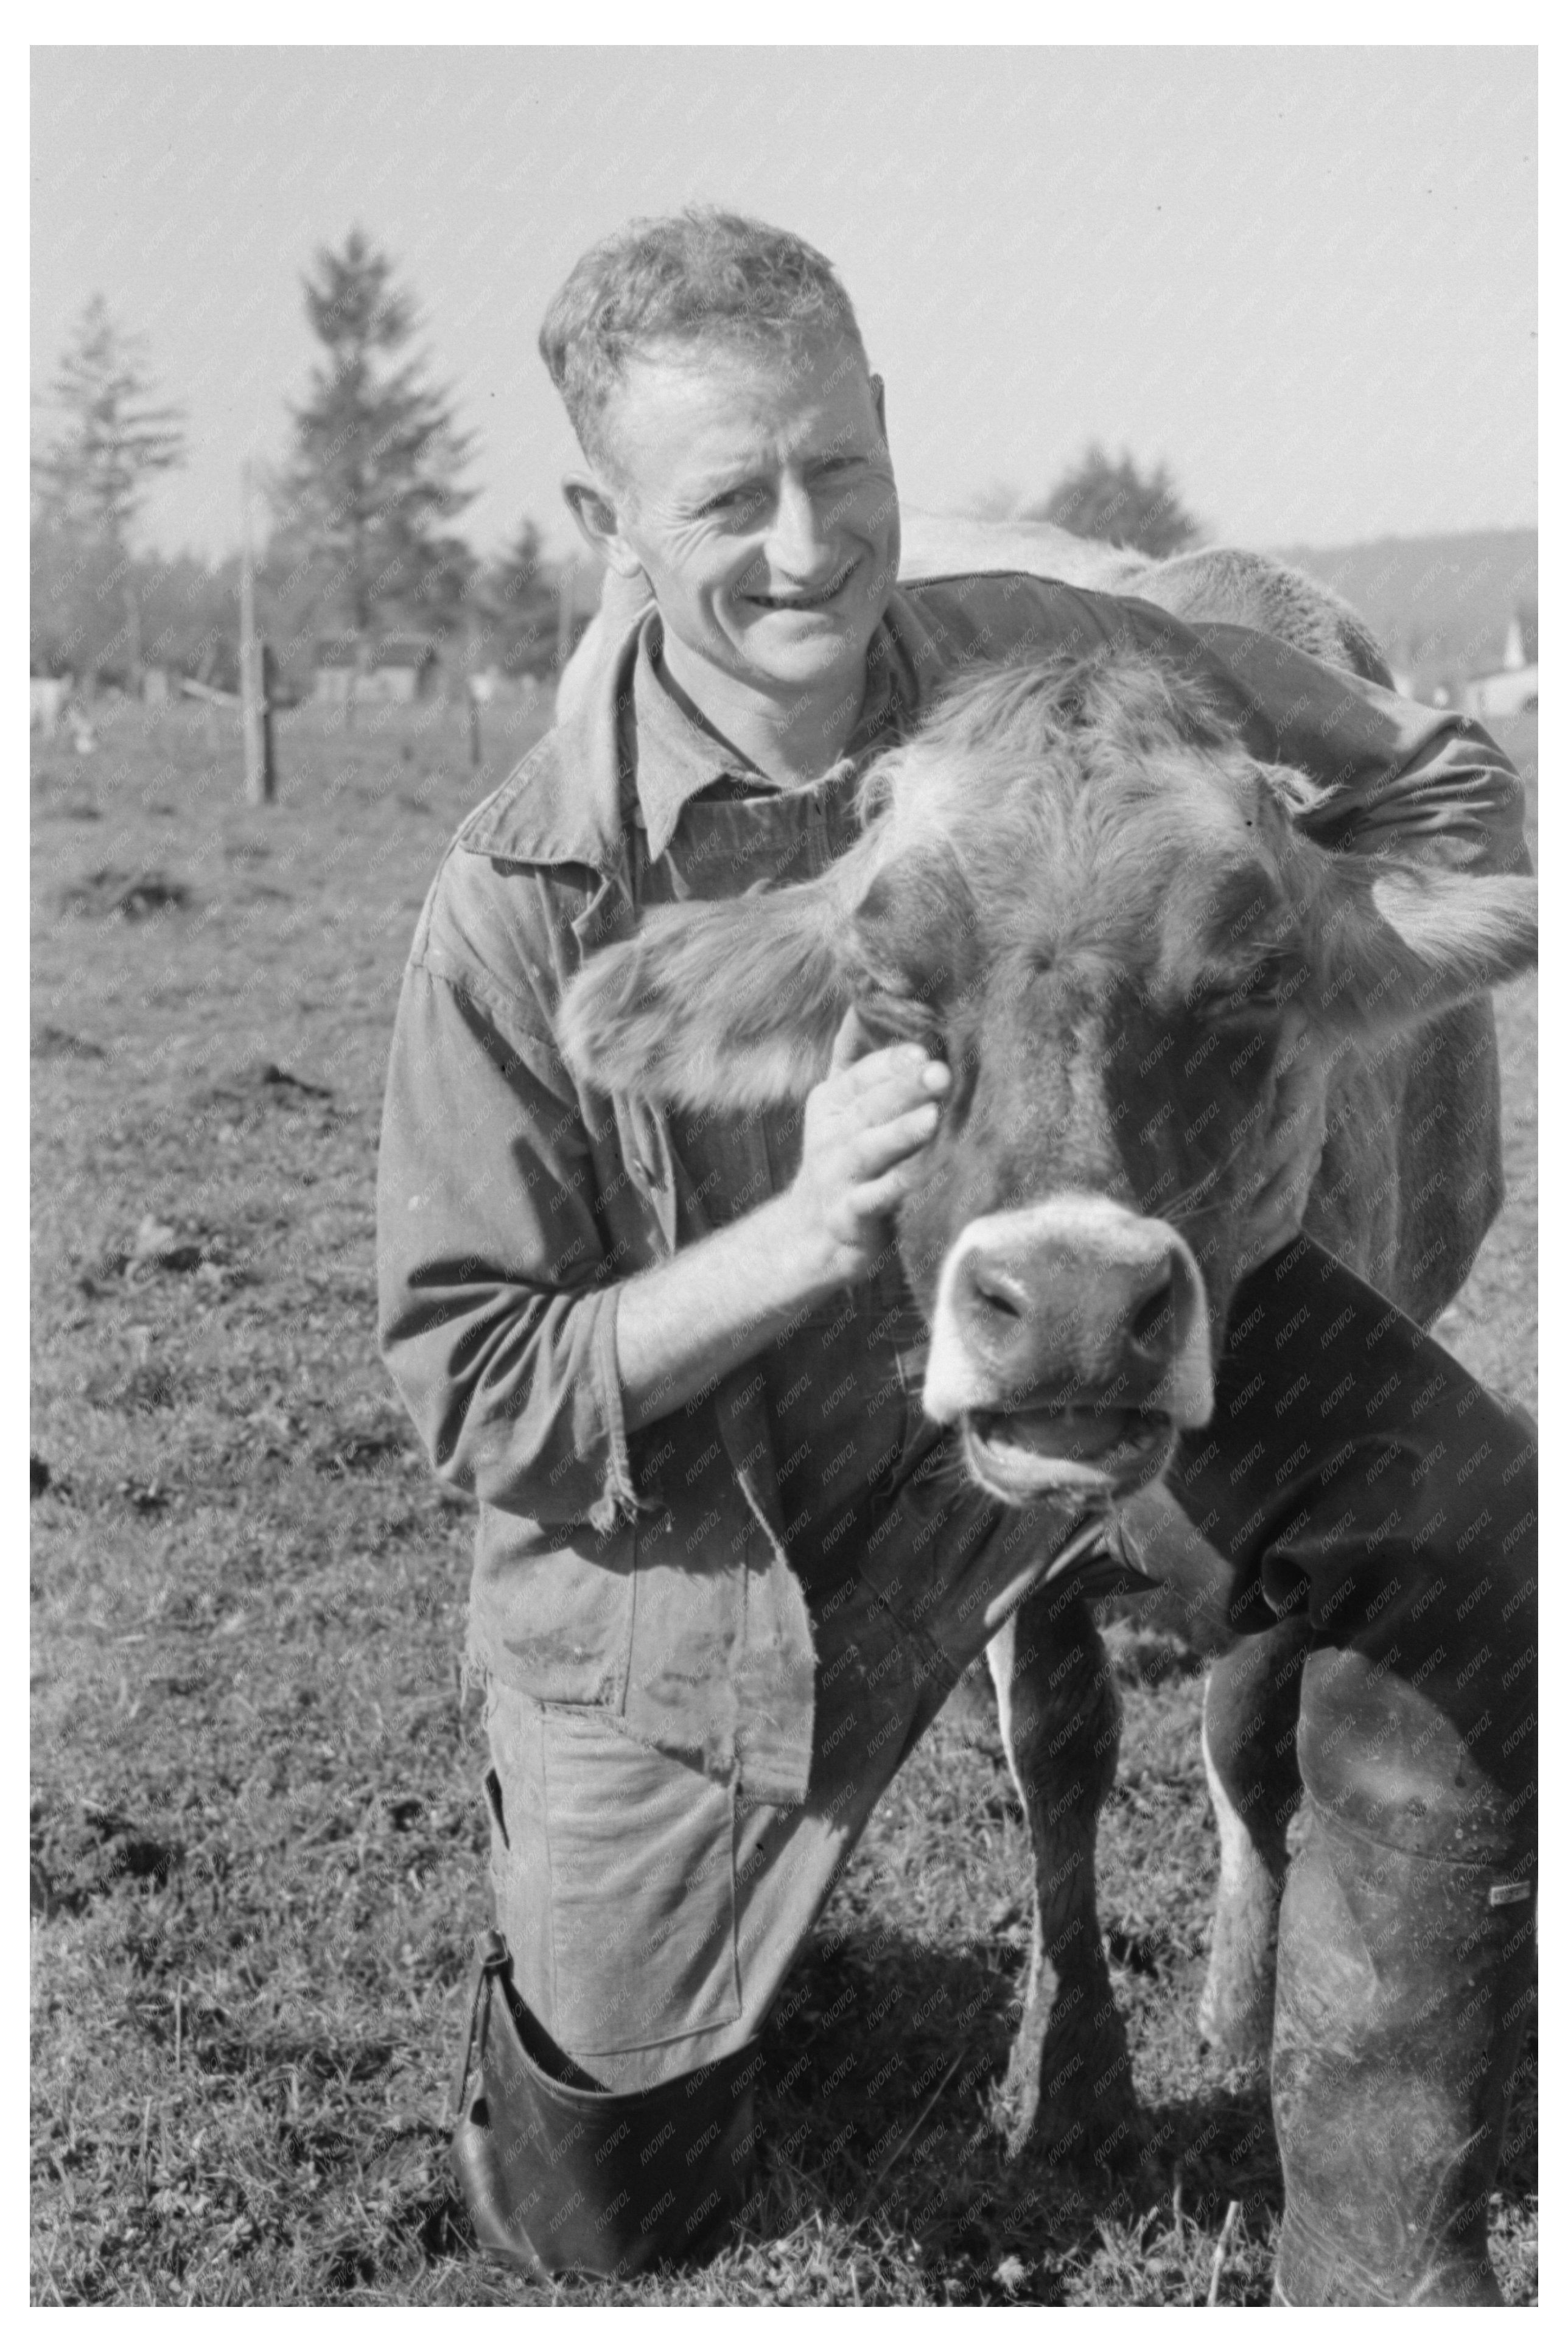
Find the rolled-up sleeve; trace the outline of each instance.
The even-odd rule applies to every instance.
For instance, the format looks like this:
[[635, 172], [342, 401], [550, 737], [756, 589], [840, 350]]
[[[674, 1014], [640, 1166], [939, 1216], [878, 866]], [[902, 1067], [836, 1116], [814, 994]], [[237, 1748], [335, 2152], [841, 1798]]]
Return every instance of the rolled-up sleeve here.
[[1525, 791], [1516, 770], [1482, 728], [1457, 712], [1429, 709], [1347, 671], [1327, 667], [1271, 636], [1234, 625], [1203, 625], [1194, 632], [1240, 697], [1249, 744], [1260, 756], [1303, 772], [1323, 789], [1321, 802], [1299, 819], [1301, 829], [1328, 847], [1366, 853], [1395, 849], [1480, 872], [1529, 872], [1524, 835]]
[[481, 1501], [546, 1525], [606, 1527], [638, 1505], [624, 1424], [616, 1347], [616, 1268], [598, 1208], [595, 1165], [577, 1097], [535, 1009], [478, 979], [468, 986], [415, 959], [405, 976], [389, 1066], [378, 1180], [378, 1264], [382, 1352], [439, 1475]]

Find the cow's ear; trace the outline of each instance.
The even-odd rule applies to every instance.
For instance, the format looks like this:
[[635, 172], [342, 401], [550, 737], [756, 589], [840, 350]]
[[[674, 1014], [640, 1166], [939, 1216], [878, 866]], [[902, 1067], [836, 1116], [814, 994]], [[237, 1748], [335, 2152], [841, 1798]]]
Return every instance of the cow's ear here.
[[1400, 866], [1330, 857], [1329, 868], [1360, 866], [1363, 870], [1345, 887], [1327, 889], [1319, 901], [1318, 1010], [1330, 1027], [1362, 1032], [1405, 1027], [1534, 967], [1538, 946], [1537, 887], [1533, 877], [1472, 874], [1433, 866]]
[[651, 909], [632, 940], [592, 957], [563, 998], [560, 1031], [564, 1055], [578, 1076], [600, 1089], [694, 1108], [742, 1110], [805, 1096], [826, 1071], [836, 1033], [851, 1002], [849, 977], [840, 959], [847, 931], [839, 895], [825, 885], [807, 883], [734, 899]]

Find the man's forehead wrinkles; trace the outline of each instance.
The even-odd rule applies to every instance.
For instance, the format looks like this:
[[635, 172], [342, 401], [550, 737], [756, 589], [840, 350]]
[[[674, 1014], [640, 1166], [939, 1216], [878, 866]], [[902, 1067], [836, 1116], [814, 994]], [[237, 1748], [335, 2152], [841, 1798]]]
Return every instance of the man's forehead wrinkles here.
[[782, 432], [762, 436], [747, 445], [739, 444], [721, 455], [694, 461], [694, 470], [687, 479], [694, 488], [723, 488], [737, 480], [749, 480], [770, 474], [780, 460], [796, 463], [841, 455], [857, 438], [852, 429], [846, 427], [819, 434]]

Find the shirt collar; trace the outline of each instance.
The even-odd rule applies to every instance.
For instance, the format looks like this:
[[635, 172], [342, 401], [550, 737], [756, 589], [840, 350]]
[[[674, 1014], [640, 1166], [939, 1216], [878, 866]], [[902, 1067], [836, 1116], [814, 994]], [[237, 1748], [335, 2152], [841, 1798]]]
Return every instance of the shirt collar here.
[[[653, 614], [646, 613], [600, 649], [593, 675], [574, 713], [543, 737], [495, 793], [474, 811], [458, 834], [457, 845], [468, 854], [537, 866], [585, 865], [606, 879], [618, 876], [629, 894], [624, 825], [639, 782], [637, 719], [645, 714], [656, 735], [668, 719], [660, 706], [668, 703], [683, 733], [688, 781], [682, 791], [679, 775], [661, 805], [656, 751], [651, 793], [657, 822], [648, 820], [649, 843], [663, 845], [692, 793], [726, 776], [762, 793], [773, 788], [682, 711], [659, 684], [647, 657], [647, 680], [640, 694], [634, 691]], [[869, 750], [907, 736], [929, 687], [951, 667], [948, 608], [933, 604], [931, 591], [895, 589], [868, 650], [868, 694], [839, 769], [858, 764]]]
[[[687, 803], [717, 784], [733, 783], [756, 795], [780, 791], [740, 752], [705, 728], [661, 678], [658, 665], [663, 640], [659, 615], [652, 610], [640, 625], [633, 681], [637, 803], [651, 860], [667, 850]], [[868, 652], [867, 691], [861, 712], [840, 761], [827, 773], [834, 776], [857, 764], [892, 730], [901, 731], [907, 696], [894, 642], [885, 621], [879, 623]]]

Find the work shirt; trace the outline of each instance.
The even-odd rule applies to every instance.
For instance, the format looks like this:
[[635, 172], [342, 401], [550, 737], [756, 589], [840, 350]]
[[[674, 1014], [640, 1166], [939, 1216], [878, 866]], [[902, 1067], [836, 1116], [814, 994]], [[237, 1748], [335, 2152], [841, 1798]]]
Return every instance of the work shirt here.
[[1255, 756], [1304, 770], [1324, 792], [1301, 825], [1329, 847], [1416, 840], [1445, 861], [1504, 871], [1522, 862], [1522, 788], [1486, 734], [1233, 625], [1187, 628], [1152, 606], [1012, 574], [921, 583], [895, 590], [869, 650], [863, 711], [842, 761], [811, 789], [779, 793], [679, 704], [658, 676], [659, 620], [647, 614], [607, 653], [578, 716], [546, 737], [460, 830], [439, 867], [416, 929], [397, 1015], [387, 1087], [378, 1196], [382, 1348], [439, 1474], [479, 1500], [469, 1651], [480, 1672], [546, 1703], [609, 1709], [633, 1736], [737, 1780], [758, 1801], [801, 1802], [810, 1769], [814, 1698], [813, 1603], [854, 1559], [928, 1439], [916, 1407], [918, 1328], [892, 1252], [868, 1285], [798, 1317], [781, 1340], [698, 1398], [628, 1438], [616, 1370], [616, 1310], [621, 1284], [788, 1182], [799, 1153], [799, 1114], [674, 1122], [645, 1101], [578, 1084], [555, 1045], [559, 996], [587, 954], [630, 933], [643, 907], [819, 873], [854, 835], [854, 782], [874, 752], [902, 738], [954, 674], [983, 661], [1084, 654], [1113, 642], [1191, 663], [1235, 713]]
[[[907, 1288], [896, 1247], [889, 1246], [868, 1280], [805, 1310], [753, 1361], [772, 1453], [784, 1545], [809, 1598], [847, 1574], [872, 1499], [905, 1460], [922, 1422], [916, 1396], [923, 1365], [923, 1324]], [[842, 761], [809, 791], [782, 791], [735, 761], [658, 679], [657, 620], [640, 639], [633, 685], [641, 772], [648, 777], [647, 804], [633, 808], [634, 891], [639, 905], [735, 898], [748, 889], [815, 877], [851, 845], [858, 834], [856, 803], [862, 757], [888, 739], [893, 708], [885, 669]], [[793, 1181], [801, 1155], [803, 1107], [792, 1103], [769, 1106], [744, 1118], [674, 1110], [668, 1120], [674, 1156], [689, 1184], [679, 1244], [742, 1216]]]

